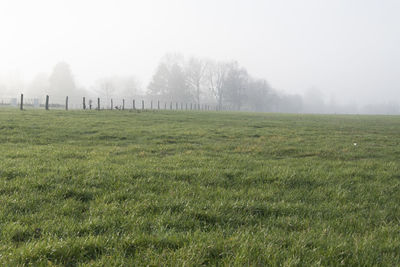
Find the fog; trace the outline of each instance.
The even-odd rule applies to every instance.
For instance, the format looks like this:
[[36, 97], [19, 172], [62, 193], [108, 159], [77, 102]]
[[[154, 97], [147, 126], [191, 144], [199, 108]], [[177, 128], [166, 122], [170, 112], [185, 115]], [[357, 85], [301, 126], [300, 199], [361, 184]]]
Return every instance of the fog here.
[[[48, 94], [60, 100], [67, 95], [73, 98], [103, 96], [107, 99], [142, 97], [230, 106], [232, 109], [277, 112], [400, 114], [400, 26], [400, 2], [396, 0], [338, 0], [332, 1], [310, 0], [251, 0], [220, 0], [216, 1], [206, 0], [137, 1], [109, 0], [64, 1], [58, 0], [0, 0], [0, 103], [23, 93], [33, 98]], [[161, 67], [167, 75], [165, 81], [175, 84], [173, 88], [162, 84], [157, 76]], [[218, 88], [217, 81], [223, 81]]]

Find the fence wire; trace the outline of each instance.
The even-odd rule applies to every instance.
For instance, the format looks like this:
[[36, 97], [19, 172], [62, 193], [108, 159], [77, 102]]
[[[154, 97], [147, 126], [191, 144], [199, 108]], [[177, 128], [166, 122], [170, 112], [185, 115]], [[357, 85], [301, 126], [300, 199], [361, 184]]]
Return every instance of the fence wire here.
[[154, 99], [148, 96], [126, 97], [84, 97], [68, 96], [69, 97], [46, 96], [42, 97], [20, 96], [18, 97], [10, 97], [0, 98], [0, 107], [8, 107], [21, 108], [21, 99], [23, 104], [22, 109], [42, 109], [87, 110], [109, 110], [113, 109], [120, 110], [182, 110], [196, 110], [200, 111], [223, 110], [234, 110], [228, 106], [219, 106], [214, 103], [203, 103], [201, 104], [193, 102], [177, 101], [161, 99]]

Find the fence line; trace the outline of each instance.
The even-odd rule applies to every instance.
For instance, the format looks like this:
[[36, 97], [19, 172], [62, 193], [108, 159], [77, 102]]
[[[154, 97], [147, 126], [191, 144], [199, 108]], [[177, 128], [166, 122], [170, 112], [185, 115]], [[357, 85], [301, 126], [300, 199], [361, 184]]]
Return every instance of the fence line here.
[[[80, 104], [78, 104], [78, 98], [73, 98], [66, 96], [64, 101], [59, 98], [53, 98], [48, 95], [45, 96], [45, 103], [41, 102], [39, 98], [28, 98], [24, 97], [24, 94], [20, 94], [20, 99], [16, 98], [0, 99], [0, 106], [18, 107], [22, 110], [32, 108], [38, 109], [43, 108], [46, 110], [55, 109], [64, 109], [67, 111], [71, 109], [94, 110], [137, 110], [136, 103], [136, 99], [132, 99], [132, 106], [126, 106], [126, 98], [118, 99], [119, 101], [114, 102], [114, 97], [106, 101], [98, 96], [97, 101], [97, 106], [94, 106], [91, 98], [87, 103], [87, 98], [82, 96]], [[155, 106], [152, 99], [141, 99], [141, 110], [172, 110], [179, 111], [177, 110], [185, 111], [209, 111], [213, 110], [217, 111], [226, 110], [235, 110], [228, 106], [219, 106], [216, 104], [202, 104], [193, 102], [171, 101], [164, 101], [157, 100], [157, 105]], [[107, 105], [107, 101], [109, 101], [109, 105]], [[164, 105], [162, 105], [163, 101]]]

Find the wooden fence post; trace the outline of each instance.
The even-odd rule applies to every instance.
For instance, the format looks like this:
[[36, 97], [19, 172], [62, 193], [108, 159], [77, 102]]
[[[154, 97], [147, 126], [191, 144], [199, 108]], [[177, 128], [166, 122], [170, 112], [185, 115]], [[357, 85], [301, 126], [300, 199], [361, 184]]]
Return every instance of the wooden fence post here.
[[84, 102], [82, 102], [83, 106], [83, 110], [86, 110], [86, 101], [84, 100], [86, 100], [84, 96], [82, 101]]
[[125, 108], [125, 99], [123, 99], [122, 110], [126, 109]]
[[23, 110], [23, 94], [21, 94], [21, 99], [20, 106], [20, 110]]
[[144, 100], [142, 100], [142, 110], [144, 110]]
[[66, 96], [65, 109], [67, 112], [68, 110], [68, 96]]
[[49, 110], [49, 97], [47, 94], [46, 96], [45, 109], [48, 110]]
[[133, 110], [137, 109], [135, 107], [135, 99], [133, 99], [132, 106]]
[[158, 110], [160, 110], [160, 101], [158, 99]]
[[111, 99], [111, 110], [113, 110], [113, 99]]
[[98, 101], [97, 110], [100, 110], [100, 98], [96, 99], [98, 100], [97, 103]]

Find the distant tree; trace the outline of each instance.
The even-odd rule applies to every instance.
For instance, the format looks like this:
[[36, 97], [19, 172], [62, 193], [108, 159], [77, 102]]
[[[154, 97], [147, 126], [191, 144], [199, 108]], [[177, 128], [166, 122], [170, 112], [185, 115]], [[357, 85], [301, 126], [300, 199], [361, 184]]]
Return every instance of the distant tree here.
[[49, 93], [59, 97], [70, 96], [81, 96], [82, 93], [80, 93], [76, 86], [70, 67], [66, 62], [60, 62], [53, 67], [53, 71], [49, 78]]
[[153, 76], [151, 81], [148, 86], [148, 94], [165, 100], [172, 101], [186, 102], [192, 100], [192, 96], [187, 83], [185, 73], [182, 65], [179, 59], [177, 61], [175, 58], [167, 57], [160, 62], [154, 75]]
[[246, 90], [248, 86], [249, 74], [248, 76], [247, 70], [239, 66], [237, 62], [232, 63], [228, 64], [228, 69], [224, 78], [223, 86], [223, 90], [225, 93], [225, 97], [226, 101], [232, 105], [235, 109], [240, 110], [242, 106], [246, 100], [247, 94]]
[[110, 100], [114, 95], [116, 91], [115, 79], [111, 77], [107, 77], [97, 80], [95, 87], [95, 90], [99, 96], [107, 98], [106, 99], [107, 103], [109, 103]]
[[222, 108], [223, 101], [225, 96], [224, 95], [225, 83], [227, 74], [229, 70], [229, 64], [221, 62], [208, 61], [207, 66], [206, 74], [207, 84], [209, 89], [215, 98], [216, 101], [219, 108]]
[[205, 77], [207, 65], [206, 61], [202, 60], [193, 57], [189, 59], [189, 60], [185, 65], [185, 73], [187, 85], [189, 88], [188, 90], [193, 94], [198, 105], [199, 104], [200, 104], [201, 95], [202, 95], [205, 81]]
[[180, 54], [167, 54], [160, 62], [148, 86], [148, 95], [170, 101], [179, 101], [184, 102], [193, 100], [199, 105], [204, 98], [209, 102], [215, 101], [220, 110], [225, 104], [238, 110], [244, 109], [258, 111], [289, 111], [299, 112], [302, 107], [302, 99], [298, 96], [292, 96], [280, 95], [274, 90], [271, 87], [266, 80], [260, 79], [255, 79], [250, 76], [245, 68], [240, 66], [237, 62], [221, 62], [191, 58], [187, 62]]
[[257, 79], [249, 78], [247, 83], [245, 105], [250, 109], [259, 112], [269, 111], [273, 111], [275, 104], [277, 100], [277, 96], [266, 80], [262, 79]]
[[186, 77], [184, 72], [182, 68], [178, 64], [174, 64], [171, 68], [170, 73], [168, 87], [169, 92], [172, 98], [172, 100], [174, 100], [182, 102], [192, 101], [193, 98], [189, 88], [187, 85], [186, 81]]
[[116, 98], [134, 98], [139, 94], [140, 86], [139, 82], [132, 76], [113, 76], [111, 77], [104, 77], [96, 81], [93, 92], [94, 91], [99, 95], [106, 98], [107, 103], [109, 103], [110, 99], [115, 97]]
[[148, 91], [150, 95], [156, 96], [165, 97], [168, 95], [169, 91], [169, 87], [170, 71], [166, 63], [160, 63], [158, 66], [156, 71], [152, 78], [151, 82], [148, 86]]
[[139, 95], [140, 88], [140, 84], [138, 80], [133, 76], [128, 76], [126, 77], [121, 77], [119, 80], [120, 92], [121, 96], [126, 97], [135, 97], [138, 93]]

